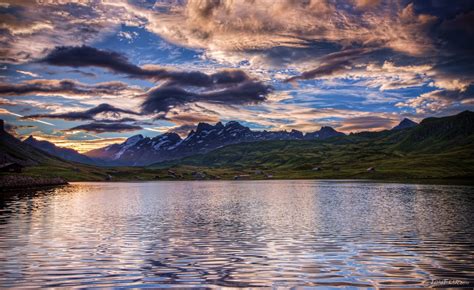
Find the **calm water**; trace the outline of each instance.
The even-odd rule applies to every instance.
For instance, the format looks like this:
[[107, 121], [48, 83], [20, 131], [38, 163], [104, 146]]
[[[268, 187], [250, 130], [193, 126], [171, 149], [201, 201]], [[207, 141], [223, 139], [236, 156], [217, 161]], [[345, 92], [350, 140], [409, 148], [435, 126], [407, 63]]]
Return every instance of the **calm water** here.
[[0, 196], [0, 287], [51, 286], [168, 286], [172, 285], [231, 286], [291, 286], [295, 285], [320, 286], [422, 286], [434, 279], [449, 279], [474, 284], [474, 187], [390, 184], [345, 181], [222, 181], [216, 182], [87, 183], [76, 183], [63, 188]]

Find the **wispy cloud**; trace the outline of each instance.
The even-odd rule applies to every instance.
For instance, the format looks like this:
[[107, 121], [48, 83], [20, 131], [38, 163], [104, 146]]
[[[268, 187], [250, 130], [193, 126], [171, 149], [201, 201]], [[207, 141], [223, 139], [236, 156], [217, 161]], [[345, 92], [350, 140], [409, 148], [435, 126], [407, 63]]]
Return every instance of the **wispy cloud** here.
[[76, 97], [89, 98], [97, 96], [118, 96], [122, 94], [127, 94], [130, 96], [137, 95], [144, 92], [142, 90], [131, 87], [125, 83], [116, 81], [110, 82], [99, 83], [92, 85], [85, 84], [72, 80], [59, 80], [37, 79], [35, 80], [29, 80], [17, 84], [7, 83], [0, 83], [0, 96], [14, 96], [37, 95], [58, 95], [66, 97]]
[[16, 70], [17, 73], [18, 71], [18, 73], [32, 77], [39, 77], [39, 75], [35, 73], [28, 71], [20, 70]]
[[[22, 118], [24, 117], [23, 115], [12, 112], [6, 109], [0, 108], [0, 114], [7, 114]], [[33, 121], [47, 125], [51, 126], [55, 126], [54, 124], [47, 122], [39, 120], [33, 120]]]

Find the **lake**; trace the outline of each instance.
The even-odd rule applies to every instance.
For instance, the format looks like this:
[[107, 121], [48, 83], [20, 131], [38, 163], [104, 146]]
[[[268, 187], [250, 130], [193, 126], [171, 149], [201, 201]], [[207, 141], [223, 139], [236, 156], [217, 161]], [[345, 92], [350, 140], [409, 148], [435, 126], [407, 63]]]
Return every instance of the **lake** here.
[[414, 287], [448, 283], [473, 287], [474, 280], [474, 188], [463, 186], [425, 185], [346, 181], [185, 181], [179, 182], [105, 183], [75, 183], [64, 187], [17, 193], [0, 193], [0, 287], [42, 286], [47, 287], [106, 287], [228, 286], [296, 286]]

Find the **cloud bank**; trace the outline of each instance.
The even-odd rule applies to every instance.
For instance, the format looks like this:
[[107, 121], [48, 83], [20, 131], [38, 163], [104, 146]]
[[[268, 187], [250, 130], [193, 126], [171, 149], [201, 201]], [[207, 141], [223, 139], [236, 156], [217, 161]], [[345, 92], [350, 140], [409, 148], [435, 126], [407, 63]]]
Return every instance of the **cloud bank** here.
[[[119, 108], [113, 106], [105, 103], [104, 103], [92, 108], [87, 110], [81, 111], [75, 111], [63, 113], [51, 114], [38, 114], [25, 116], [22, 118], [29, 119], [43, 118], [56, 119], [60, 119], [73, 121], [78, 120], [94, 120], [97, 115], [102, 114], [115, 118], [119, 118], [123, 114], [138, 115], [140, 114], [133, 111]], [[134, 119], [128, 119], [125, 121], [130, 121]]]
[[137, 125], [133, 125], [120, 123], [107, 123], [93, 122], [87, 124], [76, 126], [66, 130], [67, 131], [83, 131], [96, 133], [119, 132], [128, 132], [133, 131], [142, 130], [143, 128]]
[[154, 66], [140, 67], [132, 63], [123, 55], [113, 51], [108, 51], [86, 46], [79, 46], [77, 47], [57, 47], [39, 62], [57, 66], [80, 67], [97, 67], [107, 69], [112, 72], [124, 74], [130, 77], [150, 79], [154, 81], [166, 81], [171, 85], [182, 85], [202, 87], [207, 87], [240, 83], [251, 79], [245, 72], [238, 70], [226, 70], [210, 74], [197, 71], [175, 71]]
[[82, 83], [72, 80], [57, 80], [38, 79], [21, 82], [17, 84], [7, 83], [0, 83], [0, 96], [14, 96], [37, 95], [57, 95], [75, 97], [82, 97], [87, 98], [97, 96], [117, 96], [121, 94], [128, 94], [133, 95], [143, 91], [130, 87], [125, 83], [116, 81], [110, 82], [99, 83], [92, 85]]

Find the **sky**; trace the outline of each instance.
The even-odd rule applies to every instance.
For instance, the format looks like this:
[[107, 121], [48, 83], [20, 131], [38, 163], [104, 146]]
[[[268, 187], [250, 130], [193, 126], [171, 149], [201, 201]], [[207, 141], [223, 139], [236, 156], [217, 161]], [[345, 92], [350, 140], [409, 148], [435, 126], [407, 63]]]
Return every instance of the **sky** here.
[[8, 130], [20, 138], [31, 135], [82, 152], [122, 141], [133, 135], [155, 136], [170, 131], [185, 135], [200, 122], [214, 123], [235, 120], [255, 130], [298, 130], [309, 133], [323, 126], [331, 126], [344, 133], [390, 129], [406, 117], [418, 122], [427, 117], [451, 115], [474, 107], [474, 0], [446, 0], [395, 1], [373, 0], [220, 0], [94, 1], [0, 1], [0, 117], [6, 121]]

